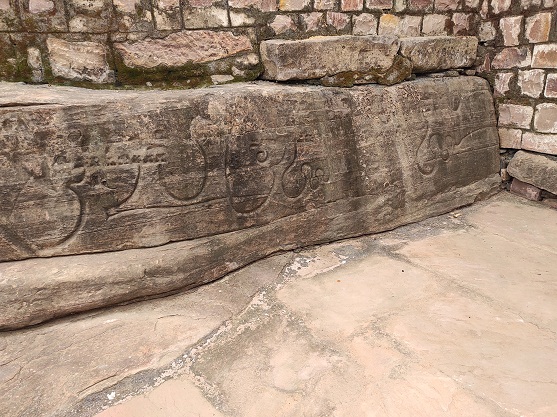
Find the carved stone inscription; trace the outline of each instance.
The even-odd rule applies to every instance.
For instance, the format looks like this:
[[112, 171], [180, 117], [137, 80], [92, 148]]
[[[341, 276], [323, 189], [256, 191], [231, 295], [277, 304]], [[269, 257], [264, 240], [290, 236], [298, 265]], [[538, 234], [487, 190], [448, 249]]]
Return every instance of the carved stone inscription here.
[[[105, 251], [148, 246], [218, 234], [269, 223], [285, 217], [298, 215], [340, 200], [375, 195], [384, 197], [391, 216], [401, 214], [410, 200], [426, 199], [453, 186], [465, 186], [496, 172], [496, 137], [493, 110], [486, 87], [479, 79], [469, 78], [417, 82], [386, 88], [373, 86], [341, 90], [332, 88], [259, 85], [239, 85], [208, 90], [137, 93], [111, 92], [98, 99], [95, 92], [54, 90], [55, 101], [69, 104], [0, 108], [0, 260]], [[469, 164], [478, 165], [472, 172]]]

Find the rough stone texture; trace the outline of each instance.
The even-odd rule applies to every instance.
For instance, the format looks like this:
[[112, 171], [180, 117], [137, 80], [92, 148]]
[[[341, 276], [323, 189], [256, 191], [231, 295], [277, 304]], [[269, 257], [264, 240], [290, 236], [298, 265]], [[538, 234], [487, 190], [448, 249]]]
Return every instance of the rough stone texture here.
[[419, 36], [422, 17], [410, 15], [401, 16], [389, 14], [383, 14], [380, 18], [379, 27], [378, 31], [379, 35], [397, 36], [404, 37], [410, 37]]
[[502, 32], [503, 38], [503, 42], [505, 46], [514, 46], [519, 45], [519, 36], [521, 32], [521, 27], [523, 16], [512, 16], [500, 19], [500, 28]]
[[167, 67], [178, 67], [194, 63], [202, 63], [219, 60], [243, 52], [252, 51], [252, 45], [250, 39], [246, 36], [238, 36], [230, 32], [221, 32], [203, 30], [199, 31], [187, 31], [171, 34], [163, 39], [150, 39], [133, 43], [115, 43], [115, 49], [120, 55], [125, 65], [131, 68], [152, 68], [160, 66]]
[[529, 129], [534, 111], [532, 107], [520, 105], [510, 104], [499, 104], [499, 117], [498, 122], [499, 126], [503, 126], [516, 127], [520, 128]]
[[371, 10], [389, 10], [394, 7], [393, 6], [393, 0], [366, 0], [366, 7]]
[[2, 148], [0, 258], [4, 260], [154, 246], [174, 241], [193, 240], [174, 244], [185, 256], [174, 258], [169, 247], [77, 256], [0, 263], [0, 328], [11, 328], [38, 322], [60, 315], [200, 285], [276, 251], [385, 230], [468, 204], [498, 187], [499, 179], [498, 139], [491, 97], [486, 82], [474, 76], [421, 80], [392, 87], [359, 87], [351, 89], [281, 86], [266, 83], [199, 90], [160, 92], [103, 92], [2, 85]]
[[67, 41], [53, 37], [49, 37], [47, 41], [47, 45], [49, 52], [50, 67], [54, 76], [69, 80], [82, 81], [88, 81], [96, 83], [105, 83], [114, 81], [114, 75], [107, 62], [107, 52], [105, 47], [102, 43], [92, 42], [75, 42]]
[[353, 35], [376, 35], [377, 33], [378, 19], [372, 14], [364, 13], [366, 14], [355, 15], [353, 18]]
[[470, 67], [475, 62], [478, 42], [477, 38], [473, 37], [451, 37], [439, 36], [437, 37], [423, 37], [405, 38], [401, 39], [400, 54], [412, 61], [414, 72], [429, 72], [449, 69]]
[[261, 45], [261, 55], [264, 68], [263, 78], [280, 81], [316, 79], [350, 71], [364, 73], [374, 70], [378, 72], [385, 72], [392, 66], [400, 44], [397, 39], [393, 37], [365, 36], [337, 36], [335, 37], [315, 37], [300, 41], [277, 40], [264, 41]]
[[551, 44], [535, 45], [533, 54], [532, 65], [533, 68], [557, 68], [557, 43], [553, 43]]
[[510, 175], [522, 181], [557, 195], [557, 157], [532, 153], [519, 150], [511, 160], [507, 168]]
[[430, 14], [425, 16], [424, 15], [422, 26], [422, 34], [429, 36], [443, 35], [447, 35], [447, 30], [449, 19], [447, 16], [438, 14]]
[[530, 65], [532, 60], [530, 49], [526, 47], [511, 47], [503, 49], [500, 53], [496, 54], [492, 62], [493, 69], [508, 69], [517, 67], [521, 68], [526, 67]]
[[557, 135], [545, 134], [538, 134], [530, 132], [524, 132], [522, 140], [522, 148], [527, 150], [554, 155], [557, 155]]
[[509, 72], [500, 72], [495, 76], [494, 89], [494, 96], [499, 97], [504, 96], [510, 89], [509, 84], [515, 73]]
[[548, 41], [551, 27], [552, 14], [548, 12], [546, 13], [541, 13], [531, 16], [526, 19], [525, 34], [529, 42], [533, 43], [537, 43], [544, 42]]
[[536, 131], [544, 133], [557, 133], [557, 104], [551, 103], [543, 103], [536, 106], [536, 110], [534, 118], [534, 127]]
[[520, 149], [521, 147], [522, 135], [522, 131], [519, 129], [515, 129], [502, 128], [498, 129], [500, 141], [500, 148], [509, 148]]
[[518, 76], [518, 85], [520, 89], [522, 94], [534, 98], [539, 98], [543, 90], [544, 86], [545, 71], [538, 69], [523, 71], [519, 71]]
[[557, 73], [550, 73], [552, 74], [547, 74], [546, 85], [545, 84], [544, 96], [550, 98], [557, 98]]

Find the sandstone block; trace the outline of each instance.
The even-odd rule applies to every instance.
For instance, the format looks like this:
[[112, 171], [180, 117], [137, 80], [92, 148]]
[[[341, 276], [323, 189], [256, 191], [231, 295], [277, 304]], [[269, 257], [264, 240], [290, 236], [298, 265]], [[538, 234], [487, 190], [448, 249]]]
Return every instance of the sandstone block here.
[[50, 36], [47, 40], [47, 45], [49, 53], [49, 60], [53, 75], [64, 79], [78, 81], [89, 81], [95, 83], [109, 83], [114, 81], [114, 75], [107, 62], [107, 51], [105, 45], [97, 42], [72, 42]]
[[18, 15], [16, 11], [15, 4], [11, 5], [13, 0], [0, 0], [0, 31], [17, 31], [21, 29]]
[[530, 132], [524, 132], [522, 140], [522, 149], [529, 150], [546, 154], [557, 155], [557, 135], [547, 134], [538, 134]]
[[492, 62], [492, 67], [495, 69], [508, 69], [517, 67], [521, 68], [530, 66], [532, 59], [531, 54], [529, 48], [525, 47], [510, 47], [504, 49], [495, 56]]
[[534, 118], [534, 127], [536, 131], [544, 133], [557, 133], [557, 104], [551, 103], [542, 103], [537, 105]]
[[548, 41], [551, 28], [552, 13], [547, 12], [545, 13], [539, 13], [533, 16], [526, 18], [525, 34], [527, 38], [530, 43], [537, 43], [544, 42]]
[[113, 3], [109, 0], [68, 0], [65, 2], [69, 19], [68, 24], [70, 32], [83, 33], [106, 33], [110, 31], [113, 18]]
[[[184, 8], [183, 15], [184, 27], [187, 29], [201, 29], [227, 27], [228, 25], [228, 14], [226, 8], [223, 6], [211, 6], [207, 7]], [[240, 14], [230, 11], [230, 19], [232, 23], [232, 26], [243, 26], [247, 23]]]
[[503, 39], [503, 44], [506, 46], [514, 46], [519, 45], [519, 37], [521, 32], [521, 28], [523, 16], [511, 16], [509, 17], [501, 18], [499, 26], [502, 33]]
[[533, 68], [557, 68], [557, 43], [550, 43], [552, 44], [535, 45], [533, 54], [532, 65]]
[[353, 35], [376, 35], [377, 33], [378, 19], [372, 14], [365, 13], [363, 14], [353, 16]]
[[[491, 0], [491, 4], [492, 8], [494, 14], [499, 14], [506, 11], [511, 7], [512, 1], [513, 0]], [[488, 2], [484, 2], [485, 5]]]
[[516, 127], [520, 128], [529, 129], [531, 122], [533, 114], [533, 108], [529, 106], [518, 105], [512, 104], [499, 104], [499, 118], [498, 120], [499, 126]]
[[495, 77], [494, 88], [494, 96], [497, 97], [505, 96], [505, 95], [510, 89], [509, 83], [514, 75], [512, 72], [498, 72]]
[[371, 10], [389, 10], [393, 8], [393, 0], [366, 0], [366, 7]]
[[405, 38], [401, 39], [400, 55], [408, 58], [412, 62], [415, 72], [428, 72], [459, 68], [464, 68], [472, 66], [476, 58], [476, 54], [478, 41], [476, 37], [451, 37], [440, 36], [436, 37], [421, 37]]
[[453, 35], [462, 36], [471, 34], [475, 34], [475, 30], [473, 30], [474, 24], [476, 17], [475, 13], [454, 13], [452, 18], [453, 28]]
[[447, 16], [439, 14], [428, 14], [423, 17], [422, 30], [422, 34], [427, 36], [446, 35], [447, 33], [447, 28], [449, 20]]
[[269, 12], [278, 10], [278, 6], [276, 0], [229, 0], [229, 6], [232, 8], [252, 8], [255, 10], [263, 12]]
[[410, 15], [400, 16], [389, 14], [383, 14], [380, 18], [379, 28], [378, 31], [379, 35], [383, 35], [405, 37], [416, 37], [420, 35], [420, 29], [422, 18], [419, 16]]
[[536, 201], [541, 201], [541, 189], [532, 185], [519, 180], [515, 178], [512, 181], [510, 189], [511, 192], [529, 200]]
[[334, 9], [335, 4], [335, 0], [314, 0], [314, 9], [317, 10], [330, 10]]
[[301, 14], [301, 20], [302, 26], [305, 32], [314, 32], [326, 27], [326, 17], [324, 13], [320, 12], [310, 12], [312, 13]]
[[551, 74], [547, 74], [546, 85], [545, 84], [544, 96], [550, 98], [557, 98], [557, 73], [549, 73]]
[[[68, 88], [0, 84], [1, 149], [0, 186], [0, 258], [5, 260], [130, 249], [120, 253], [104, 253], [0, 263], [0, 329], [13, 328], [92, 308], [193, 287], [212, 280], [274, 252], [384, 230], [449, 211], [498, 189], [499, 153], [495, 116], [488, 82], [473, 76], [439, 79], [422, 79], [390, 87], [367, 86], [347, 89], [255, 83], [191, 90], [155, 91], [93, 91]], [[163, 244], [178, 241], [183, 257], [170, 259]]]
[[123, 33], [136, 32], [151, 33], [154, 29], [152, 4], [150, 0], [112, 0], [114, 7], [114, 18], [115, 24], [118, 30]]
[[350, 23], [350, 16], [349, 14], [330, 11], [327, 11], [326, 16], [326, 21], [327, 25], [331, 27], [336, 31], [341, 33], [345, 32], [349, 29]]
[[438, 11], [454, 11], [458, 9], [459, 5], [459, 0], [435, 0], [435, 10]]
[[305, 10], [309, 9], [311, 4], [311, 0], [279, 0], [279, 10], [284, 11], [298, 11]]
[[341, 0], [341, 10], [344, 11], [361, 11], [363, 8], [364, 4], [364, 0]]
[[532, 153], [519, 150], [511, 160], [507, 168], [509, 173], [514, 177], [520, 180], [557, 195], [557, 157]]
[[518, 129], [499, 128], [500, 147], [502, 148], [521, 149], [522, 134], [522, 130]]
[[521, 90], [522, 94], [530, 97], [537, 98], [540, 96], [543, 90], [544, 86], [545, 71], [543, 70], [535, 69], [537, 70], [519, 71], [518, 76], [518, 85]]
[[315, 37], [304, 40], [289, 41], [285, 40], [273, 40], [261, 42], [261, 54], [264, 67], [263, 78], [278, 81], [317, 79], [324, 77], [346, 72], [355, 72], [364, 73], [374, 70], [378, 72], [385, 72], [392, 66], [399, 47], [398, 39], [391, 37], [366, 36], [336, 36], [332, 37]]
[[408, 0], [408, 9], [412, 11], [430, 11], [433, 9], [433, 5], [434, 1], [432, 0]]
[[276, 15], [273, 20], [269, 25], [270, 27], [276, 35], [280, 35], [292, 31], [292, 32], [297, 31], [296, 23], [292, 17], [287, 15]]
[[480, 25], [478, 36], [479, 40], [483, 42], [489, 41], [493, 41], [495, 39], [497, 32], [492, 21], [482, 21]]

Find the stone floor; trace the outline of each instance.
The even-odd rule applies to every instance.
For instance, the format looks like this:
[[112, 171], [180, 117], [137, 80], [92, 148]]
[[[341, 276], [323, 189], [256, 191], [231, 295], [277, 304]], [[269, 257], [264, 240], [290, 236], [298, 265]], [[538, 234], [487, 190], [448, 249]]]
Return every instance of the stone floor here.
[[312, 416], [557, 416], [557, 210], [503, 193], [486, 202], [384, 234], [354, 239], [276, 256], [254, 264], [218, 282], [185, 294], [74, 316], [24, 330], [0, 333], [0, 416], [194, 417], [201, 416]]

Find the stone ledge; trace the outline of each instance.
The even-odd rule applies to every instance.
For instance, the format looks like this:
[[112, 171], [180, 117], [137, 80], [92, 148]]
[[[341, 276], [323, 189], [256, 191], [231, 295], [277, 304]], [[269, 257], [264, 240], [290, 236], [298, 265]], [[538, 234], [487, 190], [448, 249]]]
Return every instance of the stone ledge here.
[[[74, 256], [0, 263], [0, 329], [16, 328], [76, 312], [189, 288], [215, 280], [227, 273], [277, 251], [387, 230], [468, 204], [498, 189], [499, 154], [495, 114], [487, 82], [475, 77], [418, 80], [391, 87], [370, 86], [345, 89], [310, 86], [285, 86], [262, 82], [183, 91], [115, 92], [0, 84], [1, 98], [0, 116], [4, 128], [0, 172], [0, 260], [9, 260], [66, 255]], [[138, 248], [128, 251], [85, 255], [85, 253]]]
[[261, 42], [261, 57], [264, 70], [262, 77], [267, 80], [282, 81], [305, 80], [321, 80], [322, 85], [350, 86], [354, 84], [377, 83], [390, 85], [404, 81], [413, 73], [419, 74], [445, 70], [466, 68], [472, 66], [476, 58], [478, 39], [470, 36], [458, 37], [443, 36], [400, 38], [389, 36], [346, 36], [315, 37], [302, 40], [285, 40], [275, 39]]

